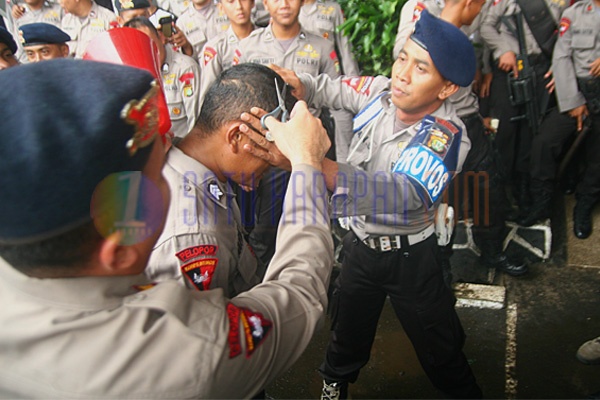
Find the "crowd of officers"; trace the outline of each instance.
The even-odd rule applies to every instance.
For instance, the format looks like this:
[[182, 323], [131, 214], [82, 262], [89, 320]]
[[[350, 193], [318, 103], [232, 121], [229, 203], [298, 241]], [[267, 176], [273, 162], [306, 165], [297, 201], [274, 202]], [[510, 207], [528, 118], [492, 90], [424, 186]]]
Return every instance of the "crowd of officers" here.
[[[284, 215], [286, 193], [295, 169], [268, 140], [252, 136], [266, 131], [257, 118], [277, 107], [275, 92], [291, 111], [298, 97], [307, 101], [311, 115], [320, 119], [332, 145], [322, 165], [324, 184], [332, 195], [333, 216], [352, 218], [334, 224], [344, 232], [342, 266], [332, 297], [332, 338], [319, 371], [324, 378], [323, 399], [343, 398], [367, 361], [383, 301], [388, 294], [423, 366], [434, 385], [450, 397], [477, 398], [482, 394], [461, 350], [465, 337], [453, 307], [451, 268], [452, 241], [438, 242], [433, 223], [440, 202], [453, 204], [459, 218], [472, 218], [475, 240], [482, 252], [481, 263], [515, 277], [529, 272], [525, 262], [510, 259], [504, 252], [505, 221], [511, 220], [525, 227], [548, 221], [560, 178], [565, 174], [578, 177], [573, 235], [583, 240], [592, 233], [591, 213], [600, 195], [600, 0], [409, 0], [403, 5], [393, 57], [392, 79], [361, 76], [348, 39], [336, 29], [345, 20], [340, 6], [333, 0], [121, 0], [111, 1], [77, 0], [11, 2], [10, 19], [0, 29], [0, 69], [58, 58], [82, 58], [95, 37], [110, 29], [133, 28], [146, 34], [156, 46], [173, 139], [162, 171], [170, 187], [171, 199], [164, 230], [157, 238], [145, 274], [152, 282], [173, 278], [191, 291], [205, 292], [219, 288], [227, 299], [239, 296], [262, 282], [278, 252], [278, 223]], [[428, 103], [434, 117], [452, 121], [450, 132], [460, 131], [453, 173], [458, 173], [443, 195], [427, 206], [426, 195], [395, 175], [391, 182], [379, 182], [376, 173], [396, 161], [424, 125], [412, 105], [395, 103], [410, 90], [394, 82], [404, 82], [404, 64], [415, 62], [411, 74], [427, 75], [428, 66], [413, 60], [420, 50], [431, 57], [434, 70], [451, 83]], [[246, 323], [246, 358], [251, 359], [252, 353], [278, 325], [254, 309], [252, 300], [227, 307], [229, 323]], [[383, 207], [352, 194], [352, 190], [368, 191], [370, 187], [383, 189]], [[237, 357], [239, 337], [230, 329], [228, 343], [231, 358]], [[235, 96], [254, 101], [259, 111], [242, 108]], [[442, 32], [458, 42], [447, 46], [434, 42]], [[265, 387], [248, 384], [241, 393], [256, 394]], [[248, 64], [269, 66], [278, 73], [252, 68]], [[472, 47], [476, 66], [471, 75], [469, 63]], [[356, 168], [366, 171], [365, 183], [357, 177]], [[284, 237], [287, 246], [293, 246], [292, 236]], [[446, 134], [447, 155], [453, 153]], [[422, 86], [425, 98], [432, 86]], [[468, 37], [468, 50], [459, 42]], [[287, 311], [302, 312], [300, 305]], [[425, 327], [437, 325], [437, 333]], [[383, 266], [375, 273], [372, 264]], [[260, 96], [270, 89], [272, 96]]]

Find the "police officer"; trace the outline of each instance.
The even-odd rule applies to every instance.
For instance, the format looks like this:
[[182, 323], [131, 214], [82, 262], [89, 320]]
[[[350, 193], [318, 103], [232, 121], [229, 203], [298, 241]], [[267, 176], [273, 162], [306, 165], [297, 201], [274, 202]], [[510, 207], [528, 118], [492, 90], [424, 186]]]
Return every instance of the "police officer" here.
[[254, 6], [254, 0], [219, 0], [218, 8], [224, 12], [230, 22], [230, 26], [226, 31], [207, 41], [198, 59], [201, 69], [201, 102], [205, 95], [206, 90], [222, 71], [231, 67], [239, 41], [247, 37], [255, 28], [251, 18], [251, 13]]
[[532, 175], [532, 196], [535, 201], [530, 214], [522, 223], [526, 225], [551, 216], [551, 200], [560, 156], [564, 147], [575, 132], [583, 129], [584, 120], [591, 124], [589, 133], [585, 136], [585, 171], [576, 191], [577, 202], [573, 214], [573, 226], [575, 237], [582, 239], [587, 238], [592, 232], [591, 212], [600, 195], [600, 107], [600, 1], [587, 0], [578, 2], [565, 10], [560, 21], [559, 34], [553, 55], [553, 62], [558, 108], [544, 120], [540, 134], [533, 140], [531, 165]]
[[195, 60], [183, 54], [176, 52], [169, 45], [164, 45], [161, 36], [154, 26], [147, 18], [137, 17], [127, 22], [125, 26], [135, 28], [145, 33], [156, 43], [159, 53], [159, 60], [162, 66], [162, 84], [172, 124], [172, 131], [176, 137], [181, 138], [187, 135], [196, 123], [199, 112], [199, 67]]
[[[304, 104], [299, 105], [288, 125], [270, 119], [267, 123], [278, 145], [293, 163], [292, 181], [277, 253], [262, 283], [241, 295], [229, 299], [219, 289], [198, 294], [172, 281], [151, 285], [143, 274], [151, 250], [161, 232], [169, 202], [169, 186], [161, 175], [166, 151], [158, 134], [155, 105], [157, 89], [151, 74], [141, 69], [90, 61], [63, 59], [27, 65], [0, 73], [0, 195], [4, 202], [0, 214], [0, 291], [4, 300], [0, 313], [0, 393], [1, 397], [88, 398], [249, 398], [293, 365], [310, 341], [321, 320], [327, 300], [327, 285], [333, 260], [326, 204], [319, 200], [326, 190], [319, 166], [329, 142], [318, 120], [311, 116]], [[138, 219], [122, 219], [132, 207]], [[53, 172], [40, 180], [40, 170]], [[40, 101], [45, 107], [26, 107]]]
[[117, 9], [117, 21], [119, 26], [123, 26], [130, 20], [136, 17], [142, 17], [149, 18], [150, 14], [149, 7], [150, 9], [150, 3], [146, 0], [117, 0], [115, 4]]
[[213, 0], [191, 0], [191, 4], [179, 15], [177, 25], [190, 42], [193, 48], [193, 52], [192, 57], [197, 59], [200, 55], [203, 47], [209, 39], [216, 37], [219, 34], [226, 31], [229, 27], [229, 21], [225, 13], [217, 7]]
[[20, 31], [20, 35], [22, 39], [22, 43], [29, 62], [36, 62], [58, 58], [68, 57], [69, 53], [69, 48], [67, 42], [71, 40], [70, 36], [59, 28], [53, 25], [45, 23], [31, 23], [22, 25]]
[[[252, 143], [240, 133], [241, 114], [255, 106], [271, 110], [278, 105], [274, 80], [278, 79], [282, 88], [284, 83], [272, 70], [265, 66], [247, 63], [232, 67], [221, 74], [209, 89], [199, 117], [199, 122], [183, 140], [169, 151], [163, 173], [170, 185], [172, 202], [168, 215], [165, 229], [159, 238], [152, 254], [146, 273], [153, 280], [176, 277], [186, 283], [190, 288], [202, 291], [215, 288], [222, 288], [226, 296], [231, 297], [261, 282], [265, 270], [245, 240], [240, 211], [230, 181], [251, 190], [255, 189], [269, 164], [254, 158], [242, 150], [243, 146]], [[288, 105], [291, 110], [295, 99], [288, 92]]]
[[[23, 4], [18, 4], [13, 7], [12, 15], [13, 17], [13, 31], [15, 37], [19, 37], [19, 30], [22, 25], [38, 22], [42, 22], [54, 25], [60, 27], [62, 18], [64, 13], [62, 8], [58, 2], [51, 2], [44, 0], [25, 0]], [[21, 62], [27, 62], [27, 57], [22, 47], [21, 43], [18, 43], [18, 50], [17, 54]]]
[[15, 66], [19, 65], [19, 63], [15, 56], [17, 49], [17, 45], [14, 40], [11, 34], [7, 30], [0, 26], [0, 70], [2, 70]]
[[[510, 74], [517, 78], [522, 74], [517, 63], [517, 56], [520, 52], [518, 37], [519, 18], [524, 29], [523, 36], [526, 48], [522, 50], [534, 72], [533, 89], [540, 117], [553, 106], [554, 95], [550, 95], [552, 88], [550, 65], [554, 34], [562, 11], [570, 4], [565, 0], [530, 0], [526, 2], [519, 0], [494, 0], [482, 24], [480, 32], [492, 52], [493, 62], [493, 79], [491, 85], [490, 107], [499, 120], [499, 125], [495, 139], [506, 174], [511, 181], [521, 218], [528, 213], [531, 202], [529, 194], [530, 181], [529, 162], [533, 132], [529, 124], [539, 124], [532, 115], [520, 120], [514, 119], [524, 115], [526, 106], [512, 106], [510, 97], [511, 89], [508, 80]], [[543, 15], [542, 18], [529, 15]]]
[[67, 33], [72, 39], [69, 43], [70, 53], [77, 59], [82, 57], [89, 42], [97, 35], [107, 30], [118, 23], [116, 22], [117, 16], [111, 11], [98, 5], [92, 0], [60, 0], [60, 3], [66, 13], [61, 22], [61, 29]]
[[[479, 109], [479, 101], [471, 85], [461, 88], [449, 98], [466, 128], [472, 146], [463, 166], [463, 173], [457, 177], [450, 189], [449, 202], [456, 208], [461, 206], [467, 216], [472, 209], [473, 217], [473, 235], [481, 251], [481, 260], [483, 264], [513, 276], [521, 276], [528, 272], [528, 267], [522, 263], [516, 263], [507, 256], [503, 249], [503, 244], [505, 229], [506, 195], [503, 181], [497, 168], [496, 152], [488, 137]], [[427, 9], [431, 14], [438, 16], [460, 28], [469, 37], [478, 36], [479, 27], [488, 7], [483, 0], [426, 0], [415, 4], [413, 9], [405, 4], [402, 10], [395, 48], [402, 47], [408, 37], [401, 37], [413, 31], [415, 23], [423, 9]], [[444, 257], [450, 257], [452, 250], [451, 242], [443, 251]], [[462, 201], [454, 205], [454, 198], [460, 195]], [[463, 199], [464, 187], [468, 190], [469, 195]], [[446, 279], [450, 284], [451, 278], [449, 274]], [[472, 207], [467, 207], [470, 201]], [[446, 265], [446, 271], [451, 266]]]
[[[350, 216], [350, 231], [343, 240], [343, 262], [332, 298], [332, 334], [325, 359], [319, 370], [324, 378], [323, 399], [345, 398], [349, 382], [355, 382], [360, 370], [368, 361], [380, 313], [388, 296], [405, 331], [412, 342], [422, 367], [434, 385], [452, 398], [478, 398], [482, 395], [463, 352], [464, 333], [454, 307], [455, 300], [451, 290], [444, 282], [433, 221], [444, 188], [454, 173], [460, 171], [470, 146], [465, 127], [447, 98], [456, 92], [459, 86], [468, 87], [474, 79], [476, 64], [473, 48], [467, 37], [456, 27], [433, 16], [424, 9], [411, 38], [407, 41], [393, 67], [391, 79], [383, 77], [364, 77], [332, 79], [324, 74], [317, 78], [301, 73], [298, 81], [290, 71], [281, 71], [282, 76], [296, 89], [296, 95], [317, 106], [345, 107], [356, 114], [356, 130], [347, 164], [324, 160], [323, 168], [328, 189], [333, 193], [331, 203], [333, 216]], [[424, 165], [437, 166], [426, 171]]]

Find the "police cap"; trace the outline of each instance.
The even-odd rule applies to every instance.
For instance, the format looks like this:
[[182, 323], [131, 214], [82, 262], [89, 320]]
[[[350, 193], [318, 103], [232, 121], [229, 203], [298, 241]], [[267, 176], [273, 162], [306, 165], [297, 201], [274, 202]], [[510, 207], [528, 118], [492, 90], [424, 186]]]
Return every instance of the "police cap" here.
[[421, 13], [420, 18], [417, 22], [413, 33], [410, 38], [429, 53], [434, 64], [437, 69], [444, 78], [460, 86], [466, 87], [471, 84], [475, 76], [476, 62], [474, 49], [467, 36], [455, 26], [432, 15], [425, 8]]
[[150, 6], [149, 1], [147, 0], [118, 0], [114, 3], [116, 4], [117, 12], [119, 13], [123, 11], [138, 9], [149, 8]]
[[71, 40], [70, 36], [59, 28], [51, 24], [41, 22], [37, 23], [33, 23], [22, 25], [19, 31], [22, 43], [24, 47], [43, 44], [63, 44]]
[[6, 29], [0, 26], [0, 42], [6, 44], [13, 54], [16, 53], [17, 49], [17, 45], [12, 36]]
[[54, 59], [40, 63], [33, 63], [5, 70], [0, 75], [0, 152], [0, 242], [7, 244], [24, 244], [53, 237], [90, 221], [90, 202], [96, 186], [108, 175], [124, 171], [141, 171], [148, 160], [153, 141], [158, 133], [155, 97], [159, 89], [150, 72], [132, 67], [84, 60]]

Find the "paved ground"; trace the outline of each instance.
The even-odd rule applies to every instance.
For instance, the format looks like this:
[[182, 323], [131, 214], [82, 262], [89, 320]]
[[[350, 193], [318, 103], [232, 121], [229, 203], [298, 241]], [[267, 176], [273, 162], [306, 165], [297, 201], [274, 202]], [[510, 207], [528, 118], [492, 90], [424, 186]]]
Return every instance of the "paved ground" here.
[[[489, 271], [478, 264], [476, 255], [470, 250], [458, 250], [452, 258], [454, 276], [456, 280], [484, 286], [468, 286], [483, 291], [474, 295], [478, 302], [464, 296], [473, 290], [463, 290], [460, 295], [458, 311], [468, 337], [465, 351], [486, 398], [499, 399], [585, 399], [589, 394], [600, 391], [600, 366], [586, 366], [575, 360], [576, 349], [585, 341], [600, 335], [600, 205], [594, 215], [596, 231], [589, 239], [582, 241], [573, 237], [571, 218], [574, 196], [565, 196], [556, 200], [556, 214], [553, 218], [553, 237], [551, 257], [544, 262], [537, 256], [514, 241], [509, 242], [507, 250], [512, 256], [529, 258], [531, 271], [527, 277], [516, 279]], [[411, 346], [388, 303], [381, 318], [370, 362], [362, 371], [358, 381], [349, 388], [353, 399], [441, 398], [441, 394], [432, 387], [418, 364]], [[267, 394], [275, 399], [319, 398], [321, 381], [316, 369], [322, 359], [328, 338], [328, 321], [314, 338], [308, 350], [295, 366], [267, 389]], [[543, 250], [543, 236], [540, 230], [518, 230], [517, 234]]]

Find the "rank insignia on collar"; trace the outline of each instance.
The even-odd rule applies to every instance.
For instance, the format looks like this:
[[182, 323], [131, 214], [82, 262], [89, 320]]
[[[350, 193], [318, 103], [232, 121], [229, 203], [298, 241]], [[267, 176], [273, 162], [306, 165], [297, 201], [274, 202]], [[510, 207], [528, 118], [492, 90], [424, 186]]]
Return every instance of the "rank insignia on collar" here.
[[121, 118], [127, 123], [134, 126], [135, 130], [133, 137], [127, 142], [126, 146], [129, 150], [131, 156], [135, 155], [138, 149], [150, 145], [154, 140], [158, 133], [158, 107], [157, 102], [158, 84], [156, 80], [151, 82], [151, 87], [145, 95], [139, 100], [131, 100], [124, 106], [121, 112]]
[[210, 194], [218, 200], [220, 201], [221, 197], [223, 196], [223, 192], [221, 191], [219, 187], [215, 182], [211, 182], [210, 184], [209, 182], [209, 190]]

